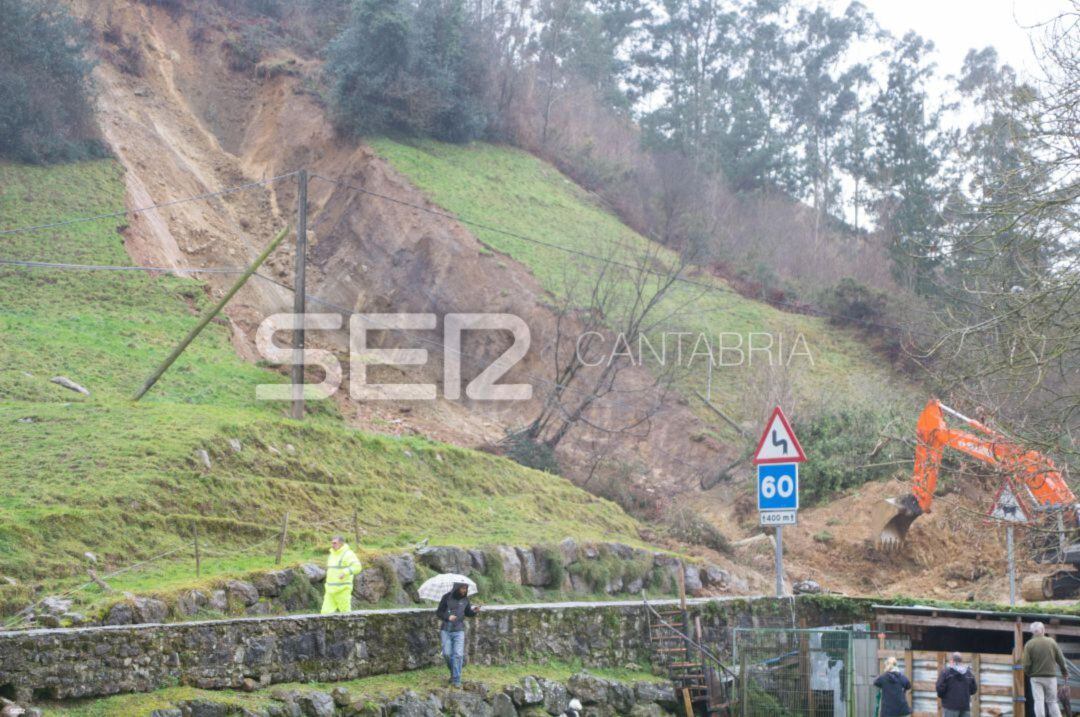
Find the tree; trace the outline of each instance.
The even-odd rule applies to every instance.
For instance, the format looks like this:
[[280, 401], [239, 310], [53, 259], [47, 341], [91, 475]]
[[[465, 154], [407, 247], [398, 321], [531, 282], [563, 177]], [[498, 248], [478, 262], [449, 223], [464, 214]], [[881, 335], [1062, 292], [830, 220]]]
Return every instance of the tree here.
[[933, 64], [926, 59], [933, 45], [914, 33], [908, 33], [898, 42], [888, 66], [887, 84], [872, 107], [879, 134], [874, 154], [873, 185], [879, 196], [876, 208], [876, 221], [889, 242], [895, 276], [901, 284], [918, 293], [933, 292], [933, 275], [942, 258], [939, 233], [941, 227], [940, 212], [945, 190], [941, 175], [945, 138], [940, 126], [941, 108], [930, 109], [926, 84], [933, 71]]
[[68, 13], [60, 5], [32, 0], [0, 0], [0, 108], [0, 156], [28, 162], [65, 161], [102, 153], [102, 146], [96, 141], [89, 98], [90, 63], [85, 59], [85, 39]]

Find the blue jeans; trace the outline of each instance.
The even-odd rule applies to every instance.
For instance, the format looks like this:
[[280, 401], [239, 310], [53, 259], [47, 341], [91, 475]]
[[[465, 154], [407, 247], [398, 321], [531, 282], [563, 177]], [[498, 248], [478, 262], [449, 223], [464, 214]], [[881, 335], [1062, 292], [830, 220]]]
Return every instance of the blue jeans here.
[[443, 657], [451, 674], [451, 682], [456, 685], [460, 685], [465, 646], [465, 631], [458, 631], [440, 630]]

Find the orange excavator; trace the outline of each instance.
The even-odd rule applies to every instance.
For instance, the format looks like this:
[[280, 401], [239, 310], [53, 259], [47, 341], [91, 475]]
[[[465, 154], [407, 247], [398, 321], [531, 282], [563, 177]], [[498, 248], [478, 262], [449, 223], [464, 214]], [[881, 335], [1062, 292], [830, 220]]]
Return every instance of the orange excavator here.
[[[887, 501], [898, 510], [884, 524], [877, 538], [878, 545], [887, 551], [902, 546], [912, 522], [931, 509], [944, 449], [949, 447], [996, 468], [1014, 489], [1018, 499], [1032, 515], [1054, 511], [1069, 511], [1070, 522], [1074, 527], [1080, 519], [1080, 506], [1075, 495], [1051, 460], [1039, 452], [1025, 448], [977, 420], [968, 417], [944, 405], [936, 399], [930, 399], [918, 419], [912, 494]], [[1021, 583], [1024, 599], [1035, 600], [1068, 597], [1080, 591], [1080, 544], [1066, 549], [1060, 560], [1072, 564], [1043, 575], [1030, 576]], [[946, 414], [964, 424], [964, 428], [950, 428], [945, 419]]]

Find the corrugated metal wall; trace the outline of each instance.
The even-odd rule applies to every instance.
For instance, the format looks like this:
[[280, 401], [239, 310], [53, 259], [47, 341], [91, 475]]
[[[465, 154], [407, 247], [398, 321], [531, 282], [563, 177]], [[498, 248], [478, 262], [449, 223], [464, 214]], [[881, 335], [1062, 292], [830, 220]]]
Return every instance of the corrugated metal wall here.
[[[980, 717], [1014, 717], [1013, 662], [1011, 655], [976, 653], [961, 653], [966, 663], [970, 665], [977, 676], [978, 691], [972, 700], [972, 715]], [[877, 650], [877, 674], [879, 674], [887, 657], [895, 657], [901, 670], [911, 679], [913, 717], [939, 717], [941, 713], [935, 686], [938, 675], [947, 663], [949, 653], [898, 649], [888, 646]], [[873, 707], [868, 712], [858, 714], [873, 717]]]

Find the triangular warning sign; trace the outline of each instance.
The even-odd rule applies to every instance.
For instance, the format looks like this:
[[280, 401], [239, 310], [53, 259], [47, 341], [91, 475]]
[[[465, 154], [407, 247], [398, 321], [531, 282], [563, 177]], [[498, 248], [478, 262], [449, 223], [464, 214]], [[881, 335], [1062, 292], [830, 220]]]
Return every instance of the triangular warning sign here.
[[761, 437], [753, 460], [754, 464], [791, 463], [805, 462], [806, 457], [792, 429], [780, 407], [776, 406]]
[[989, 518], [1001, 521], [1021, 524], [1029, 522], [1026, 508], [1017, 497], [1009, 483], [1005, 481], [995, 497], [994, 502], [988, 514]]

